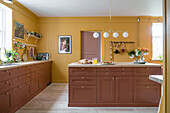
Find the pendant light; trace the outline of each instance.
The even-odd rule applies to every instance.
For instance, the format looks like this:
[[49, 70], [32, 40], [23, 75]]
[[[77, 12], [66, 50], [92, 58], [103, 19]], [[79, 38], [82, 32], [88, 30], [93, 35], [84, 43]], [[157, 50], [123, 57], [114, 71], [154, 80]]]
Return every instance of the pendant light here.
[[94, 38], [98, 38], [99, 37], [99, 33], [98, 32], [94, 32], [93, 35]]
[[13, 2], [13, 0], [2, 0], [6, 3], [8, 3], [12, 4]]

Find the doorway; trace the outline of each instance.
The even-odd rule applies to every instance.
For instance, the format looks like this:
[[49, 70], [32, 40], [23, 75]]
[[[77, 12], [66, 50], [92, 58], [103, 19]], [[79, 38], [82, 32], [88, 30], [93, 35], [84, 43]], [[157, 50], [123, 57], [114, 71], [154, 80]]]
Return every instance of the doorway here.
[[81, 59], [87, 59], [91, 60], [93, 58], [97, 58], [98, 62], [100, 62], [102, 57], [101, 52], [102, 54], [101, 49], [101, 36], [102, 36], [100, 32], [99, 31], [99, 36], [98, 38], [94, 38], [93, 35], [94, 32], [88, 31], [82, 31], [81, 34]]

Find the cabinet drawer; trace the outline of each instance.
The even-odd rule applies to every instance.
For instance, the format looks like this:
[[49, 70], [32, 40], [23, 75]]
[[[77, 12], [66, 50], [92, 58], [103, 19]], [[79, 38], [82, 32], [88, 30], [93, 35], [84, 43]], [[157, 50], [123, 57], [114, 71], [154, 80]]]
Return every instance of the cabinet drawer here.
[[157, 83], [150, 80], [149, 77], [150, 76], [141, 76], [139, 77], [134, 77], [134, 84], [139, 84], [144, 85], [151, 84], [155, 85], [153, 84], [157, 85]]
[[69, 68], [69, 69], [70, 74], [69, 72], [70, 76], [96, 76], [96, 68], [85, 68], [81, 67], [83, 68]]
[[96, 83], [96, 77], [70, 77], [70, 84], [81, 85], [95, 85]]
[[156, 75], [160, 75], [161, 73], [161, 67], [146, 67], [144, 68], [135, 68], [134, 71], [135, 76], [146, 75], [152, 75], [150, 74]]
[[125, 71], [129, 72], [133, 71], [133, 68], [123, 67], [119, 68], [121, 67], [100, 67], [102, 68], [97, 68], [97, 71], [116, 71], [114, 72], [119, 71]]
[[36, 65], [31, 65], [30, 67], [30, 71], [33, 72], [38, 71], [38, 65], [34, 64]]
[[33, 79], [32, 78], [30, 85], [30, 93], [31, 95], [35, 93], [39, 90], [39, 79], [37, 78]]
[[97, 76], [127, 76], [125, 75], [129, 76], [133, 76], [133, 72], [97, 72]]
[[27, 75], [24, 75], [17, 77], [13, 79], [13, 87], [15, 87], [22, 84], [26, 82], [29, 82], [30, 80], [30, 74], [25, 74]]
[[30, 82], [28, 82], [26, 83], [21, 85], [13, 89], [13, 99], [12, 103], [13, 101], [12, 105], [15, 107], [20, 104], [22, 104], [25, 100], [25, 99], [29, 97], [30, 93], [29, 94], [30, 90]]
[[13, 76], [15, 77], [26, 74], [30, 73], [30, 69], [26, 66], [22, 67], [16, 68], [13, 70]]
[[12, 74], [13, 76], [13, 70], [1, 70], [0, 73], [0, 82], [7, 80], [13, 77]]
[[31, 75], [31, 79], [35, 79], [35, 78], [39, 77], [39, 72], [38, 71], [36, 72], [32, 72]]
[[41, 69], [47, 68], [46, 67], [45, 63], [40, 63], [39, 65], [38, 63], [38, 68]]
[[71, 84], [70, 89], [70, 93], [69, 97], [70, 99], [70, 103], [96, 103], [96, 86], [72, 86]]
[[11, 89], [12, 89], [12, 78], [11, 80], [7, 80], [7, 81], [0, 82], [0, 94]]
[[9, 113], [10, 109], [11, 111], [12, 105], [11, 107], [12, 103], [11, 104], [12, 96], [12, 90], [10, 91], [8, 91], [4, 93], [0, 94], [0, 113]]
[[45, 75], [47, 73], [46, 70], [47, 69], [42, 69], [38, 71], [39, 75], [42, 76], [40, 75]]
[[156, 104], [158, 105], [160, 100], [161, 94], [161, 86], [159, 85], [154, 86], [156, 85], [136, 85], [134, 88], [134, 102], [137, 103], [142, 103], [149, 104], [153, 103], [151, 104]]
[[40, 89], [44, 89], [46, 86], [46, 80], [45, 76], [40, 76], [39, 79], [39, 87]]

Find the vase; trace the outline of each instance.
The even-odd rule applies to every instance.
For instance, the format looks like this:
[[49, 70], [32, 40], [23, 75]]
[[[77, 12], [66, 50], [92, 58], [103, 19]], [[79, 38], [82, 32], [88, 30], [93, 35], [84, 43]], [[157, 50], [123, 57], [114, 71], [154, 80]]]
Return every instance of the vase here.
[[143, 55], [141, 55], [140, 60], [140, 62], [145, 62], [145, 59]]

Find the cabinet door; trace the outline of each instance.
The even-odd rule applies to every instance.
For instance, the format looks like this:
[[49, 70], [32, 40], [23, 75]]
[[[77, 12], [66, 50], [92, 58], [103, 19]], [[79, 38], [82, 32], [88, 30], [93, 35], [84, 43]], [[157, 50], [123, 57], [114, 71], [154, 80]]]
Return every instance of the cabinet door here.
[[153, 103], [157, 104], [159, 103], [161, 95], [161, 86], [159, 85], [136, 85], [134, 89], [134, 102], [137, 103], [142, 103], [155, 104]]
[[69, 91], [70, 89], [69, 96], [70, 100], [69, 98], [70, 103], [96, 103], [96, 86], [75, 86], [71, 85]]
[[30, 93], [31, 95], [35, 93], [39, 90], [39, 82], [38, 78], [34, 78], [36, 79], [31, 80], [30, 87]]
[[116, 94], [115, 98], [116, 96], [115, 101], [117, 103], [132, 103], [133, 101], [133, 77], [127, 77], [123, 76], [125, 77], [116, 77], [116, 86], [115, 90], [116, 88], [115, 92], [115, 96]]
[[9, 91], [1, 94], [0, 95], [0, 113], [8, 113], [10, 111], [12, 103], [11, 105], [12, 93], [12, 91]]
[[40, 89], [44, 89], [46, 86], [46, 80], [44, 75], [43, 75], [39, 77], [39, 87]]
[[13, 101], [12, 101], [15, 108], [17, 105], [24, 103], [22, 102], [25, 101], [26, 97], [27, 99], [30, 93], [30, 82], [23, 84], [13, 89]]
[[97, 77], [97, 103], [113, 103], [114, 101], [114, 77]]

